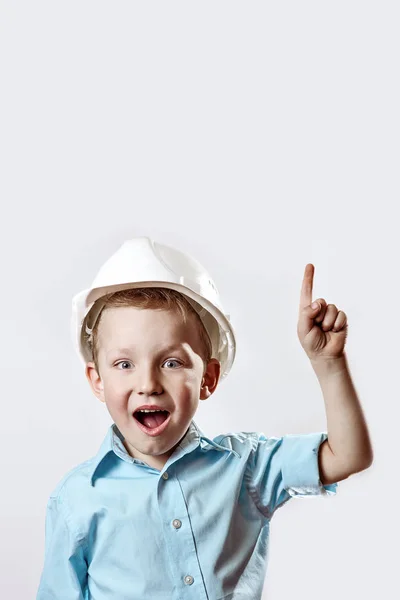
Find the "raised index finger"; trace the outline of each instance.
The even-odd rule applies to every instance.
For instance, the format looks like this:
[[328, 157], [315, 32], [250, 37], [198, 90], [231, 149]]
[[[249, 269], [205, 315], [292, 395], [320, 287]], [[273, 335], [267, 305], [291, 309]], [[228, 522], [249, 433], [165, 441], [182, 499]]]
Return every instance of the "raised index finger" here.
[[310, 305], [312, 300], [313, 279], [314, 275], [314, 265], [309, 262], [306, 266], [302, 283], [300, 301], [300, 309]]

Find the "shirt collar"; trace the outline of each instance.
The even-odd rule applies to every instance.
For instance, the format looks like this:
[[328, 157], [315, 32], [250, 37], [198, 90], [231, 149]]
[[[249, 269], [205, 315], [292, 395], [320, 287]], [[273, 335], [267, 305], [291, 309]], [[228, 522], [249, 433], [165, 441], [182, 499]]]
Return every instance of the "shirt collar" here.
[[[110, 452], [114, 452], [118, 457], [142, 464], [140, 460], [130, 456], [123, 444], [124, 437], [114, 422], [109, 428], [107, 434], [100, 447], [99, 450], [93, 459], [90, 467], [89, 476], [90, 484], [93, 486], [95, 472], [100, 464]], [[221, 445], [206, 436], [196, 423], [192, 420], [188, 429], [185, 435], [179, 443], [180, 448], [184, 450], [190, 445], [193, 445], [192, 451], [199, 446], [203, 450], [208, 450], [213, 449], [219, 451], [225, 450], [231, 453], [237, 454], [232, 448], [228, 448]]]

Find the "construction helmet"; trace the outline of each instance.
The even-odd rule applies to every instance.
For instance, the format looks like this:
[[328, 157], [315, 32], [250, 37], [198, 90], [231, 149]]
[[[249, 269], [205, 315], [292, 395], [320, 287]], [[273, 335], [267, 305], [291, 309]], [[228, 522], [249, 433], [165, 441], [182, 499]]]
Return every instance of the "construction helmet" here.
[[201, 264], [191, 256], [170, 246], [158, 243], [148, 237], [138, 237], [125, 241], [122, 245], [101, 267], [90, 288], [80, 292], [73, 297], [71, 326], [74, 346], [84, 364], [93, 360], [91, 349], [88, 343], [88, 339], [103, 308], [108, 295], [117, 291], [132, 288], [155, 287], [169, 288], [183, 294], [199, 316], [210, 338], [212, 349], [212, 356], [221, 363], [220, 381], [226, 377], [232, 366], [236, 351], [235, 333], [229, 320], [229, 315], [224, 313], [216, 286], [210, 276]]

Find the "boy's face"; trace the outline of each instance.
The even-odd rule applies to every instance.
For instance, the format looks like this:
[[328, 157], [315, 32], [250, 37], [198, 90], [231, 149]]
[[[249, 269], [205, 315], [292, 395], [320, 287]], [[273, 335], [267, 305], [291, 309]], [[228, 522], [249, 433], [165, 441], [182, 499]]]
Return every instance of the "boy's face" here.
[[[206, 370], [200, 354], [201, 343], [193, 315], [189, 315], [186, 326], [178, 312], [161, 309], [139, 309], [132, 306], [104, 309], [98, 328], [98, 364], [100, 373], [97, 373], [93, 361], [86, 364], [86, 375], [94, 393], [106, 406], [113, 420], [125, 438], [124, 445], [129, 454], [160, 470], [185, 434], [196, 411], [200, 399], [205, 401], [216, 389], [220, 374], [220, 362], [214, 358], [209, 361]], [[141, 430], [133, 413], [143, 404], [157, 404], [170, 411], [170, 420], [165, 430], [156, 436], [151, 436]], [[173, 349], [166, 348], [173, 345]]]

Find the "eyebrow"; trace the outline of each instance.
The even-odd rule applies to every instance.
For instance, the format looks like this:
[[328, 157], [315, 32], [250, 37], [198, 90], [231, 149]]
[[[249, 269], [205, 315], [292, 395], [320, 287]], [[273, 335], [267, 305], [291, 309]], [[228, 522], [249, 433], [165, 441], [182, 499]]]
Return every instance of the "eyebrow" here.
[[[128, 354], [136, 348], [132, 346], [130, 347], [126, 347], [111, 349], [111, 350], [107, 352], [106, 356], [108, 357], [114, 354]], [[172, 351], [173, 350], [180, 350], [184, 351], [181, 344], [177, 343], [173, 344], [171, 344], [165, 347], [160, 349], [158, 353], [160, 354]]]

